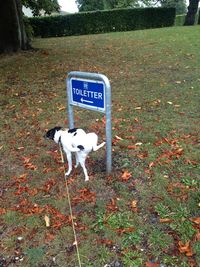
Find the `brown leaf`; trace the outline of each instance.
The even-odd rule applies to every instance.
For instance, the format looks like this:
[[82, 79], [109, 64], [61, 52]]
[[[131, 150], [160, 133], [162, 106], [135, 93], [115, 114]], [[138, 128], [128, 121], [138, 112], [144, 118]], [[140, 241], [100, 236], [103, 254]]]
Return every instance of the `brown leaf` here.
[[52, 179], [47, 180], [44, 185], [42, 190], [47, 193], [49, 193], [49, 192], [56, 183], [55, 179], [52, 178]]
[[181, 253], [185, 253], [186, 256], [189, 257], [193, 256], [193, 251], [192, 253], [191, 246], [190, 241], [189, 241], [184, 244], [183, 245], [182, 241], [179, 241], [178, 244], [178, 248], [180, 252]]
[[27, 169], [33, 170], [37, 170], [37, 166], [29, 162], [29, 163], [24, 164], [24, 167]]
[[132, 174], [126, 170], [126, 172], [125, 170], [121, 177], [122, 181], [126, 182], [127, 181], [132, 177]]
[[101, 240], [97, 241], [98, 243], [105, 244], [107, 246], [112, 246], [113, 245], [113, 241], [108, 239], [99, 239]]
[[80, 203], [81, 202], [95, 202], [96, 200], [96, 193], [91, 192], [89, 189], [85, 188], [84, 188], [80, 190], [78, 190], [79, 195], [75, 197], [72, 198], [73, 203], [76, 204]]
[[45, 240], [44, 241], [46, 244], [55, 239], [56, 236], [53, 234], [49, 232], [47, 232], [45, 236]]
[[125, 228], [120, 228], [115, 231], [120, 234], [126, 233], [130, 233], [135, 231], [135, 228], [133, 227], [129, 227]]
[[0, 215], [2, 215], [6, 213], [6, 209], [4, 208], [0, 208]]
[[131, 207], [132, 211], [137, 212], [138, 210], [137, 203], [139, 202], [137, 200], [133, 200], [131, 203]]
[[138, 147], [135, 145], [130, 145], [126, 147], [131, 150], [132, 149], [136, 149]]
[[106, 206], [108, 210], [112, 211], [115, 212], [113, 211], [118, 211], [119, 209], [116, 203], [116, 199], [112, 199], [111, 201], [112, 202], [106, 205], [108, 206]]
[[150, 262], [146, 262], [145, 265], [147, 267], [159, 267], [160, 264], [158, 263]]
[[148, 157], [148, 152], [141, 152], [143, 153], [137, 154], [137, 156], [138, 158], [143, 159], [147, 157]]
[[197, 218], [190, 218], [190, 221], [194, 222], [196, 224], [200, 224], [200, 217], [195, 217]]
[[34, 196], [38, 194], [38, 189], [34, 188], [32, 189], [27, 189], [27, 191], [30, 196]]

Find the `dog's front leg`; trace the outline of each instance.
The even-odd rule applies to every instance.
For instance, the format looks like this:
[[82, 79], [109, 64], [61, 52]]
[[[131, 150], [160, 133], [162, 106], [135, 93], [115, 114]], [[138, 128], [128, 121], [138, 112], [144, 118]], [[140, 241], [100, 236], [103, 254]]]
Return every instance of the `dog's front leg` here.
[[71, 152], [67, 152], [66, 154], [68, 163], [68, 171], [64, 174], [67, 176], [71, 173], [72, 169], [72, 159]]

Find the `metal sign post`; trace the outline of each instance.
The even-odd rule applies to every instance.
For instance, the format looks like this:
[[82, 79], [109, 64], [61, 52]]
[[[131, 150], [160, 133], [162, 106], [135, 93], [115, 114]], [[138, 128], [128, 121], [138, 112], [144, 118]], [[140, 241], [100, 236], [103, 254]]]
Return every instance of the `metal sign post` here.
[[77, 71], [69, 72], [67, 79], [66, 78], [67, 86], [68, 107], [69, 127], [74, 129], [74, 123], [73, 106], [76, 106], [94, 111], [97, 111], [106, 114], [106, 152], [107, 164], [106, 163], [107, 174], [111, 173], [112, 167], [112, 135], [111, 130], [112, 132], [111, 125], [111, 87], [108, 78], [104, 75], [96, 73], [81, 72]]

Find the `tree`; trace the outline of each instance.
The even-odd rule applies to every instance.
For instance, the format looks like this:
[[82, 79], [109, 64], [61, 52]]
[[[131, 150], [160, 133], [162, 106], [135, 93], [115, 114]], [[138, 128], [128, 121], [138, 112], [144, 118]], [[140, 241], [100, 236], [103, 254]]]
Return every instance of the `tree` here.
[[104, 8], [104, 1], [102, 0], [78, 0], [77, 2], [76, 0], [76, 4], [78, 5], [79, 12], [92, 11], [99, 10], [103, 10]]
[[52, 11], [59, 10], [59, 6], [57, 0], [0, 0], [0, 53], [7, 52], [15, 52], [21, 49], [26, 50], [31, 47], [30, 41], [27, 37], [26, 33], [23, 19], [22, 4], [32, 9], [34, 15], [39, 15], [39, 12], [42, 8], [49, 15]]
[[38, 16], [40, 15], [40, 11], [42, 10], [46, 13], [45, 14], [51, 15], [50, 14], [55, 11], [59, 11], [60, 9], [60, 7], [57, 0], [21, 0], [23, 6], [30, 8], [32, 11], [34, 16]]
[[185, 26], [189, 26], [194, 25], [195, 21], [195, 16], [198, 10], [199, 0], [189, 0], [188, 12], [187, 13], [184, 24]]
[[105, 9], [122, 8], [132, 8], [150, 6], [155, 6], [160, 5], [164, 7], [175, 7], [176, 9], [177, 14], [182, 14], [186, 12], [186, 5], [185, 0], [98, 0], [100, 1], [94, 0], [76, 0], [77, 6], [78, 4], [79, 11], [88, 11]]
[[162, 7], [175, 7], [176, 9], [176, 14], [185, 14], [186, 12], [186, 1], [184, 0], [161, 0], [159, 1]]
[[137, 7], [141, 6], [142, 3], [147, 4], [151, 1], [149, 0], [76, 0], [76, 2], [78, 6], [80, 12], [83, 11], [89, 11], [100, 10], [109, 9], [120, 8], [133, 7]]

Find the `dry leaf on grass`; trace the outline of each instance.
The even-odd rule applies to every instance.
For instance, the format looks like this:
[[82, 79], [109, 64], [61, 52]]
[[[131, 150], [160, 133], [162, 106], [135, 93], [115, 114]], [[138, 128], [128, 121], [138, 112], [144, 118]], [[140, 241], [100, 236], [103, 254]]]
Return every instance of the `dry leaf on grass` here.
[[46, 226], [46, 227], [50, 227], [50, 220], [48, 216], [46, 215], [45, 214], [44, 218]]

